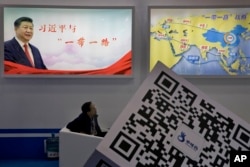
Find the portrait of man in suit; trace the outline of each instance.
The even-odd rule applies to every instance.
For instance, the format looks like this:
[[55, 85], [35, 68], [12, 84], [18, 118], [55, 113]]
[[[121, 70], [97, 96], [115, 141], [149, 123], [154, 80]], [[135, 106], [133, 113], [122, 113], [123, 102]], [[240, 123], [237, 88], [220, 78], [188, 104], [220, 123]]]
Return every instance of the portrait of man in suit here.
[[14, 23], [14, 29], [16, 36], [11, 39], [7, 41], [4, 42], [4, 60], [9, 61], [23, 65], [39, 69], [47, 69], [47, 68], [44, 63], [42, 57], [38, 48], [28, 42], [32, 39], [34, 32], [33, 27], [34, 29], [33, 21], [31, 18], [27, 17], [21, 17], [17, 19], [16, 19]]

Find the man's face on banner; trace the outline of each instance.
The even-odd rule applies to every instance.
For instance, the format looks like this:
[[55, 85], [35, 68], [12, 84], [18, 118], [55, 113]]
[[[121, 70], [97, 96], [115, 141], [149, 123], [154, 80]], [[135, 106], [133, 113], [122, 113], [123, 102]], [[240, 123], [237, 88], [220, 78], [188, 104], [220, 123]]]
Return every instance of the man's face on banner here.
[[15, 28], [16, 35], [18, 39], [25, 43], [27, 43], [32, 39], [33, 35], [33, 24], [29, 22], [22, 22], [19, 27]]

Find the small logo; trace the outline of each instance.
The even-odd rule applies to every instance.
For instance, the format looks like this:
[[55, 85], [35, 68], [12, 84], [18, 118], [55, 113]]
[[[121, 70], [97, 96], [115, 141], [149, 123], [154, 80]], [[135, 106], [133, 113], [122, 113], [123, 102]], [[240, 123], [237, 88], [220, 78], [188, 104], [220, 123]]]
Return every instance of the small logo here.
[[183, 132], [181, 132], [179, 136], [178, 134], [178, 141], [183, 142], [185, 141], [185, 136], [187, 135]]
[[192, 141], [189, 139], [185, 140], [186, 136], [186, 133], [182, 131], [181, 131], [177, 138], [177, 140], [183, 143], [186, 143], [184, 144], [193, 150], [193, 151], [197, 151], [198, 150], [198, 146], [194, 144], [194, 141]]
[[182, 152], [192, 159], [195, 160], [199, 155], [203, 147], [204, 139], [197, 133], [195, 131], [184, 124], [183, 124], [179, 126], [176, 132], [172, 141], [172, 144]]
[[230, 167], [249, 167], [250, 159], [250, 151], [231, 151], [230, 154]]

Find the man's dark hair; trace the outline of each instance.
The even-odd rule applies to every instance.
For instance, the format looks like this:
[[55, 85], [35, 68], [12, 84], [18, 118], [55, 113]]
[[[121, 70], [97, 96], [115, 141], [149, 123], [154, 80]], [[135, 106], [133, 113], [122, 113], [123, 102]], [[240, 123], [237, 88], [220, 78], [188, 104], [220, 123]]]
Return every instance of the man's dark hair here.
[[85, 102], [82, 106], [81, 109], [83, 113], [86, 113], [90, 111], [90, 106], [92, 102], [90, 100], [89, 102]]
[[14, 23], [14, 27], [16, 27], [16, 28], [20, 26], [22, 22], [25, 22], [23, 21], [33, 23], [33, 20], [31, 18], [27, 17], [21, 17], [17, 19], [16, 19]]

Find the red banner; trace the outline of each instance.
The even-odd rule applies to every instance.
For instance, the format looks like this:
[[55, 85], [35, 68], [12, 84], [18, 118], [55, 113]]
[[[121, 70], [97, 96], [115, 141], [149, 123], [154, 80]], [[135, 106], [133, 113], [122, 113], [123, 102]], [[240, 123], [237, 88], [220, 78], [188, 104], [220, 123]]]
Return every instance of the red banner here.
[[5, 74], [9, 75], [14, 74], [28, 75], [31, 74], [37, 74], [46, 75], [44, 74], [53, 75], [53, 74], [60, 75], [131, 75], [132, 71], [132, 55], [131, 51], [125, 55], [118, 61], [110, 66], [106, 68], [95, 70], [82, 70], [78, 71], [66, 70], [49, 70], [37, 69], [19, 64], [8, 61], [4, 61], [4, 68]]

